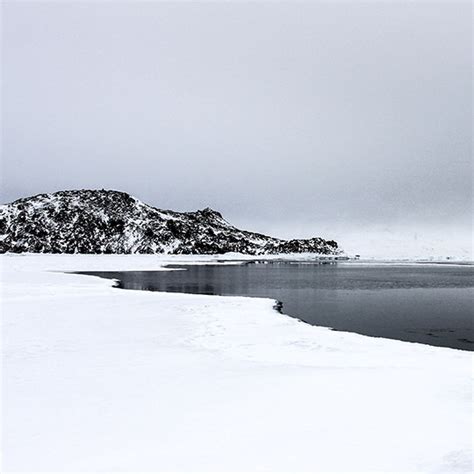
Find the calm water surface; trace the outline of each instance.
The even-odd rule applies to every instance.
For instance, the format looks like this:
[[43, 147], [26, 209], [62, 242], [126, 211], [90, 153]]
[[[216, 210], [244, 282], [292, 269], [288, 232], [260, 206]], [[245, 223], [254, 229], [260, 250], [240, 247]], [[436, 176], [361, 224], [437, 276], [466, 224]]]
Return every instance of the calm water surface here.
[[216, 295], [229, 295], [270, 297], [283, 303], [282, 312], [314, 325], [330, 327], [336, 330], [356, 332], [362, 334], [474, 351], [473, 311], [474, 281], [474, 266], [422, 265], [359, 265], [354, 263], [331, 265], [271, 262], [265, 264], [223, 265], [180, 265], [169, 267], [182, 269], [186, 271], [174, 271], [86, 272], [92, 275], [118, 279], [120, 288], [131, 289]]

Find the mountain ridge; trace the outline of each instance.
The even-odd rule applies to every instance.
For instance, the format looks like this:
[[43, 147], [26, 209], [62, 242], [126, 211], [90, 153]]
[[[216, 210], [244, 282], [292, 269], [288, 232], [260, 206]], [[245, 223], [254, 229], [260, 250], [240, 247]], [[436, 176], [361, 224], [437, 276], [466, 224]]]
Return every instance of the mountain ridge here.
[[225, 220], [220, 212], [208, 207], [198, 211], [182, 212], [160, 209], [145, 203], [123, 191], [82, 189], [62, 191], [22, 198], [0, 206], [0, 253], [13, 252], [51, 253], [122, 254], [137, 253], [152, 254], [156, 253], [179, 254], [218, 254], [233, 252], [256, 255], [286, 253], [302, 253], [337, 254], [341, 252], [336, 241], [319, 238], [283, 240], [258, 233], [238, 229]]

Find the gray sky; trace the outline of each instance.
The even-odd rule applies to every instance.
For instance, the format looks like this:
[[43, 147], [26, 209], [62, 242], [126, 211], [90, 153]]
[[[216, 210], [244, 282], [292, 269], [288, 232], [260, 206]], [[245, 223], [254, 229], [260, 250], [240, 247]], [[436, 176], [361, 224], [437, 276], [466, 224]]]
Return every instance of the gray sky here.
[[126, 191], [157, 207], [188, 210], [210, 206], [219, 210], [235, 225], [284, 237], [334, 236], [347, 248], [356, 250], [378, 234], [412, 241], [448, 239], [453, 246], [470, 237], [472, 208], [472, 99], [471, 2], [307, 2], [201, 3], [3, 2], [2, 107], [3, 122], [1, 203], [27, 195], [73, 188], [112, 188]]

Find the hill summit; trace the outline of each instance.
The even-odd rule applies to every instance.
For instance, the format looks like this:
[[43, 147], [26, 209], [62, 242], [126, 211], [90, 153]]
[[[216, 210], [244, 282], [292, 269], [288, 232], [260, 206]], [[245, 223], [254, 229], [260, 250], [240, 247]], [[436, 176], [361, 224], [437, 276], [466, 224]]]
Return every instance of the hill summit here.
[[70, 190], [19, 199], [11, 203], [0, 206], [0, 253], [13, 252], [55, 253], [116, 254], [140, 253], [145, 254], [163, 253], [174, 254], [220, 254], [228, 252], [237, 252], [252, 255], [307, 252], [323, 254], [339, 254], [337, 242], [320, 238], [284, 240], [238, 229], [227, 222], [218, 211], [208, 208], [192, 212], [178, 212], [158, 209], [146, 204], [126, 193], [112, 190]]

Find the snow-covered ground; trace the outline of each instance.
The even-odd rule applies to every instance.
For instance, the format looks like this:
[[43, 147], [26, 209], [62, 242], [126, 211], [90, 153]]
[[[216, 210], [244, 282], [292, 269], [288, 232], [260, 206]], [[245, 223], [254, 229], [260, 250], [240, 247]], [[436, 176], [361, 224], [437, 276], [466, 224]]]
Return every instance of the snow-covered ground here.
[[472, 355], [467, 352], [368, 337], [309, 326], [273, 310], [273, 300], [265, 299], [172, 294], [114, 289], [110, 280], [61, 272], [78, 270], [157, 270], [166, 262], [210, 261], [209, 257], [4, 255], [1, 259], [3, 362], [3, 471], [128, 471], [191, 470], [368, 471], [469, 472], [472, 467]]

